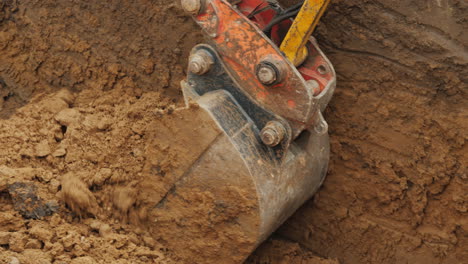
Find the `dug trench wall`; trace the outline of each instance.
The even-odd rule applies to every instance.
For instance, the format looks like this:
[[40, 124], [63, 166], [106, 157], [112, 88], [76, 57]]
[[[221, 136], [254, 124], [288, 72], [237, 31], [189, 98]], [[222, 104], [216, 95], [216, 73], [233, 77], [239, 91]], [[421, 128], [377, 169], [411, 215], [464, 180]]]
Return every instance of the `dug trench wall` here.
[[319, 42], [334, 64], [338, 75], [338, 89], [325, 117], [329, 120], [332, 142], [332, 155], [329, 175], [321, 191], [284, 225], [278, 233], [301, 244], [322, 256], [336, 257], [344, 263], [464, 263], [468, 258], [468, 149], [466, 144], [468, 123], [468, 4], [464, 1], [333, 1], [317, 32]]
[[[200, 31], [172, 0], [85, 1], [7, 0], [0, 3], [0, 262], [14, 256], [24, 263], [37, 263], [37, 259], [50, 263], [178, 263], [191, 257], [175, 254], [143, 229], [148, 216], [145, 207], [167, 195], [179, 167], [184, 150], [172, 151], [164, 142], [165, 135], [158, 132], [164, 116], [183, 105], [179, 82], [185, 76], [186, 59], [192, 47], [203, 40]], [[279, 263], [283, 259], [295, 264], [305, 260], [315, 261], [309, 250], [322, 257], [336, 259], [341, 263], [461, 263], [468, 258], [468, 177], [467, 173], [468, 87], [468, 6], [465, 1], [381, 0], [375, 1], [337, 0], [332, 2], [316, 33], [319, 43], [334, 64], [338, 75], [337, 91], [326, 113], [330, 126], [332, 145], [330, 172], [320, 192], [308, 202], [263, 246], [249, 259], [250, 263]], [[25, 220], [16, 207], [13, 187], [16, 182], [33, 183], [41, 200], [47, 201], [44, 213], [55, 212], [45, 220]], [[290, 257], [302, 253], [307, 257]]]

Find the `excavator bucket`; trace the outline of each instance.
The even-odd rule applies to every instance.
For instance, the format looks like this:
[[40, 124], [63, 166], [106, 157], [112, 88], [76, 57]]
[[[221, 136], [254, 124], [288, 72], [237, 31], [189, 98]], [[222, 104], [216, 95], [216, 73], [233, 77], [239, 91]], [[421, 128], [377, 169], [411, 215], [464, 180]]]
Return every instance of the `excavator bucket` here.
[[[298, 68], [282, 54], [278, 43], [291, 25], [290, 20], [282, 21], [275, 25], [269, 25], [282, 9], [270, 1], [254, 0], [234, 1], [214, 0], [196, 1], [183, 1], [183, 7], [190, 12], [210, 39], [209, 44], [201, 44], [194, 47], [190, 59], [187, 79], [181, 83], [187, 107], [174, 111], [160, 128], [161, 141], [168, 141], [168, 152], [184, 153], [179, 156], [180, 172], [171, 190], [149, 213], [153, 236], [167, 246], [181, 251], [178, 255], [191, 256], [186, 263], [242, 263], [250, 253], [317, 191], [326, 176], [329, 157], [328, 126], [323, 117], [322, 113], [332, 96], [337, 81], [333, 67], [312, 37], [307, 43], [308, 56]], [[261, 30], [268, 26], [272, 28], [266, 33]]]

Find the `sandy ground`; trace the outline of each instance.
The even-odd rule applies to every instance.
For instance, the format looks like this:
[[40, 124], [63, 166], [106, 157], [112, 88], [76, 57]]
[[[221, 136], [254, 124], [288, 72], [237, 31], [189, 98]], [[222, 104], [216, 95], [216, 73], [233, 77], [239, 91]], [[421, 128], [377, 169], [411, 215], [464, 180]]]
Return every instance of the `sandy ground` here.
[[327, 113], [327, 119], [330, 123], [333, 151], [330, 172], [321, 192], [291, 219], [279, 233], [325, 256], [337, 257], [344, 263], [462, 263], [468, 259], [467, 215], [468, 197], [467, 173], [468, 157], [467, 145], [468, 109], [468, 65], [467, 6], [465, 1], [334, 1], [317, 33], [320, 42], [335, 65], [339, 78], [339, 85], [333, 102]]
[[[152, 219], [148, 210], [167, 195], [183, 170], [183, 161], [190, 155], [166, 146], [171, 136], [161, 133], [161, 127], [173, 118], [172, 113], [183, 105], [179, 83], [184, 76], [187, 55], [194, 44], [203, 41], [200, 32], [172, 1], [114, 0], [104, 2], [33, 0], [17, 1], [0, 1], [0, 187], [0, 263], [132, 263], [194, 263], [190, 250], [174, 247], [148, 227]], [[337, 93], [326, 114], [332, 138], [332, 159], [329, 175], [321, 191], [249, 258], [248, 263], [460, 263], [468, 258], [468, 190], [466, 133], [468, 126], [467, 108], [468, 68], [467, 4], [463, 1], [351, 1], [335, 0], [317, 31], [318, 40], [335, 65], [339, 78]]]

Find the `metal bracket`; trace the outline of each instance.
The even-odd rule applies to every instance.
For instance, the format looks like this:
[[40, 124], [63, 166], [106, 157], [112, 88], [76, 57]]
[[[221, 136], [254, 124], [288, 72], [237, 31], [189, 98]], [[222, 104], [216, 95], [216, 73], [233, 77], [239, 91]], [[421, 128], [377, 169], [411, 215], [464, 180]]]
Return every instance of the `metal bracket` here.
[[[262, 29], [274, 15], [277, 10], [273, 9], [250, 16], [260, 6], [263, 11], [266, 2], [262, 0], [244, 0], [239, 2], [234, 6], [226, 0], [184, 0], [184, 2], [197, 3], [197, 5], [188, 5], [198, 12], [189, 11], [196, 22], [211, 39], [210, 50], [215, 53], [223, 68], [224, 83], [230, 82], [236, 85], [236, 94], [242, 94], [242, 99], [236, 98], [240, 102], [251, 102], [257, 109], [270, 114], [274, 118], [268, 121], [280, 120], [291, 133], [286, 137], [290, 142], [280, 144], [283, 150], [306, 129], [318, 123], [319, 115], [333, 93], [336, 83], [336, 75], [332, 65], [319, 48], [314, 38], [307, 43], [308, 55], [304, 63], [298, 69], [289, 61], [274, 42], [263, 33]], [[267, 123], [263, 118], [257, 118], [254, 113], [248, 113], [261, 131]], [[290, 23], [279, 23], [275, 32], [289, 30]], [[209, 83], [208, 78], [197, 78], [201, 81]], [[277, 140], [267, 140], [276, 144]], [[310, 82], [315, 84], [312, 88]]]
[[[214, 48], [206, 44], [201, 44], [194, 47], [191, 53], [191, 57], [200, 52], [207, 52], [211, 55], [213, 63], [210, 68], [206, 73], [200, 75], [195, 73], [189, 72], [187, 76], [187, 83], [191, 91], [184, 90], [184, 94], [191, 98], [202, 96], [211, 92], [220, 90], [224, 90], [230, 94], [240, 110], [254, 123], [256, 135], [261, 142], [260, 132], [269, 122], [274, 121], [281, 123], [285, 129], [284, 136], [277, 145], [272, 147], [273, 152], [272, 159], [281, 160], [288, 148], [291, 141], [292, 130], [288, 123], [285, 119], [271, 111], [265, 109], [250, 98], [231, 76], [227, 73], [225, 65]], [[225, 120], [226, 124], [224, 126], [228, 131], [227, 126], [230, 126], [229, 122], [233, 122], [232, 119]]]

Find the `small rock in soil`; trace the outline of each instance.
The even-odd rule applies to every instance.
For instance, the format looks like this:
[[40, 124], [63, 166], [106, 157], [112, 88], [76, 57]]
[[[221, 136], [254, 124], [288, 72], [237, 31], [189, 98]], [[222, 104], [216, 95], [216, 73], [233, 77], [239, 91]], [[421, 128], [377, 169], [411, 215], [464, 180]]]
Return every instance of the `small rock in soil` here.
[[47, 140], [42, 140], [37, 146], [36, 144], [35, 152], [37, 157], [45, 157], [51, 154], [51, 150], [49, 144]]
[[11, 238], [11, 233], [9, 232], [0, 232], [0, 245], [7, 245], [9, 244], [10, 236]]
[[55, 157], [62, 157], [66, 155], [66, 150], [63, 148], [58, 148], [57, 151], [56, 149], [52, 155]]
[[39, 240], [43, 242], [49, 242], [52, 238], [55, 235], [49, 230], [38, 226], [34, 226], [28, 231], [30, 235], [31, 235]]
[[9, 263], [10, 264], [20, 264], [20, 260], [19, 262], [18, 258], [14, 257], [11, 257], [11, 259]]
[[15, 232], [11, 234], [11, 237], [9, 243], [9, 250], [19, 253], [23, 252], [25, 248], [24, 248], [27, 241], [26, 242], [26, 237], [23, 233], [17, 232]]
[[80, 118], [80, 114], [78, 110], [70, 108], [71, 109], [65, 109], [61, 111], [55, 116], [55, 120], [60, 124], [64, 126], [69, 126], [78, 122]]
[[42, 245], [40, 241], [36, 239], [29, 239], [25, 245], [25, 249], [41, 249], [42, 247]]
[[56, 97], [62, 99], [64, 101], [69, 105], [71, 105], [75, 99], [75, 97], [70, 91], [66, 89], [62, 89], [57, 93]]
[[31, 183], [25, 183], [17, 182], [9, 185], [8, 190], [13, 202], [15, 210], [17, 210], [24, 218], [29, 219], [40, 219], [46, 216], [51, 215], [59, 209], [57, 203], [51, 202], [44, 203], [42, 199], [35, 194], [37, 189], [35, 185]]

